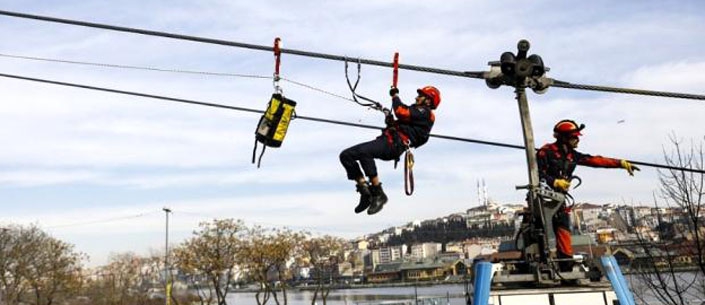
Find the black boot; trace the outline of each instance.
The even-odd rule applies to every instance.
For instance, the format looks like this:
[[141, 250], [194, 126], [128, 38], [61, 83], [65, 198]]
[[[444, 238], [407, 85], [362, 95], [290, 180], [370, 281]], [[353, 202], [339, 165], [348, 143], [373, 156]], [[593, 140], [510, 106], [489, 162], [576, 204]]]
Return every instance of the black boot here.
[[383, 207], [383, 205], [387, 203], [388, 199], [382, 188], [381, 183], [377, 186], [373, 185], [370, 185], [369, 188], [371, 195], [370, 201], [371, 205], [367, 211], [368, 215], [373, 215], [380, 211]]
[[370, 203], [371, 195], [370, 190], [367, 184], [363, 184], [357, 184], [356, 189], [360, 194], [360, 199], [358, 205], [354, 208], [355, 213], [360, 213], [364, 211], [370, 206], [371, 202]]

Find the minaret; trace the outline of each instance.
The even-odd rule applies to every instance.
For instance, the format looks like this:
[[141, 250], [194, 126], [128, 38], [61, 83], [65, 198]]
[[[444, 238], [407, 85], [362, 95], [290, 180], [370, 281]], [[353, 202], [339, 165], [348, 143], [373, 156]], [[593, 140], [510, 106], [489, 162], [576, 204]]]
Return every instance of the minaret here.
[[487, 188], [484, 178], [483, 177], [482, 181], [483, 203], [483, 204], [486, 208], [489, 204], [489, 200]]
[[482, 190], [480, 186], [480, 181], [479, 178], [476, 182], [477, 186], [477, 192], [478, 206], [483, 206], [484, 203], [482, 194]]

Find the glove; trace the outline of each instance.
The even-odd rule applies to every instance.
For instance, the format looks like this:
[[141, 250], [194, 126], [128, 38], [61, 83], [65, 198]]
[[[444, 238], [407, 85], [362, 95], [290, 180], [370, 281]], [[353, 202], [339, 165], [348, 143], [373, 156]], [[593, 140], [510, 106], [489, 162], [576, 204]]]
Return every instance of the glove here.
[[385, 123], [386, 125], [390, 125], [394, 123], [394, 118], [390, 110], [386, 108], [382, 108], [384, 109], [382, 110], [385, 116]]
[[621, 160], [620, 162], [621, 168], [622, 168], [626, 169], [630, 176], [632, 176], [634, 175], [634, 171], [640, 171], [640, 169], [636, 166], [631, 164], [629, 161], [625, 160]]
[[569, 189], [571, 184], [570, 181], [563, 179], [555, 179], [553, 185], [554, 188], [565, 192], [568, 192]]
[[392, 87], [389, 92], [390, 96], [393, 97], [399, 93], [399, 92], [398, 88], [394, 87]]

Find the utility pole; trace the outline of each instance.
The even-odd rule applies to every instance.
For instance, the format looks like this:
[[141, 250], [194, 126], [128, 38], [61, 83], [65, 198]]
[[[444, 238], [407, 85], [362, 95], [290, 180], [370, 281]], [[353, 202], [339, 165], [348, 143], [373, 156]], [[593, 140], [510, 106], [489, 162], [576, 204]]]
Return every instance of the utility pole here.
[[170, 305], [171, 294], [171, 290], [169, 262], [168, 258], [169, 256], [169, 249], [168, 245], [169, 239], [169, 215], [172, 211], [168, 208], [164, 206], [163, 210], [165, 213], [166, 218], [165, 239], [165, 255], [164, 260], [165, 266], [164, 270], [165, 284], [165, 304]]

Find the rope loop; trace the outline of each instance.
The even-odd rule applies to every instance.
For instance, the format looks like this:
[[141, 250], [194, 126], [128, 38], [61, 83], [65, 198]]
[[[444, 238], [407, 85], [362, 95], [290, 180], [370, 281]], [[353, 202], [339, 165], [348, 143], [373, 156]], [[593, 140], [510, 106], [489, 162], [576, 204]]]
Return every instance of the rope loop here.
[[[376, 101], [363, 96], [357, 93], [356, 90], [361, 78], [361, 61], [358, 57], [357, 62], [357, 75], [354, 85], [350, 79], [348, 69], [349, 66], [348, 61], [348, 57], [344, 57], [345, 67], [345, 75], [348, 86], [352, 94], [352, 98], [354, 102], [361, 106], [368, 107], [374, 110], [383, 111], [384, 107], [380, 103]], [[367, 102], [362, 102], [357, 99], [365, 100]]]
[[405, 184], [404, 182], [405, 194], [410, 197], [414, 191], [414, 184], [413, 167], [415, 162], [414, 160], [414, 156], [410, 148], [408, 141], [405, 144], [406, 148], [405, 155], [404, 178]]

